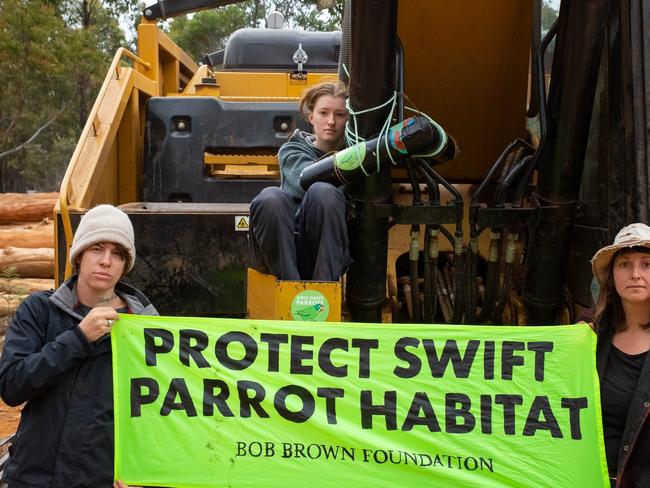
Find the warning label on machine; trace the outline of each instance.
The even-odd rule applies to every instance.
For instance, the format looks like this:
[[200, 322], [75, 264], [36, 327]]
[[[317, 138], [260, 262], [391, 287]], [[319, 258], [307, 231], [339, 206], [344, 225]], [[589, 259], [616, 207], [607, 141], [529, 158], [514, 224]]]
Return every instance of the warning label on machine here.
[[235, 230], [238, 231], [248, 231], [249, 229], [249, 216], [245, 216], [239, 215], [240, 216], [235, 216]]

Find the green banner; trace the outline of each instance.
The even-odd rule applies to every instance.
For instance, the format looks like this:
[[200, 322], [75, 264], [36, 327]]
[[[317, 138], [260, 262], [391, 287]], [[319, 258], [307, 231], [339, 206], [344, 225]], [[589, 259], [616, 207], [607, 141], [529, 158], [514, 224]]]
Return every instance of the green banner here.
[[595, 336], [587, 325], [543, 327], [495, 327], [483, 326], [334, 324], [121, 315], [112, 332], [115, 415], [115, 476], [133, 485], [179, 487], [341, 487], [346, 486], [403, 487], [604, 487], [608, 485], [600, 416], [599, 389], [595, 363]]

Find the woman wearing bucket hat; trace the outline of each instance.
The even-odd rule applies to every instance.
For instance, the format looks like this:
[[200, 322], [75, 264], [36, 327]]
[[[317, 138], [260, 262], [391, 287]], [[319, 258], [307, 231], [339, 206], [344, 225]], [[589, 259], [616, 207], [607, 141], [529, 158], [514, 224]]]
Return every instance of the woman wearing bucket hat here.
[[594, 319], [595, 328], [598, 335], [597, 362], [601, 388], [601, 397], [605, 445], [608, 467], [613, 486], [624, 488], [631, 487], [650, 487], [650, 370], [650, 266], [650, 227], [639, 222], [625, 227], [617, 235], [613, 244], [600, 249], [592, 258], [592, 269], [600, 287]]
[[76, 231], [70, 251], [70, 260], [76, 273], [55, 291], [33, 293], [23, 302], [13, 318], [7, 333], [0, 361], [0, 395], [7, 404], [14, 406], [25, 403], [17, 433], [10, 449], [10, 458], [3, 476], [9, 487], [103, 487], [113, 485], [113, 401], [110, 333], [118, 312], [148, 315], [157, 315], [156, 309], [140, 291], [120, 281], [123, 275], [132, 269], [136, 256], [132, 223], [124, 212], [110, 205], [99, 205], [86, 213]]

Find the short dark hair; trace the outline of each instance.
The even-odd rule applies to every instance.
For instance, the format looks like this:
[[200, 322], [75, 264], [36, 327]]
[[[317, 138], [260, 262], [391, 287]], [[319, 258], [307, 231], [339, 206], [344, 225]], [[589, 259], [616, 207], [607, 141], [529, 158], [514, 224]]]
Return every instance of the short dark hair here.
[[[120, 244], [112, 242], [115, 246], [117, 251], [122, 259], [127, 263], [130, 258], [129, 252], [125, 247]], [[79, 254], [75, 260], [74, 267], [74, 271], [78, 273], [81, 258], [86, 251], [91, 247], [98, 244], [102, 244], [102, 242], [98, 242], [91, 245], [82, 250]], [[123, 276], [127, 273], [123, 271], [122, 276]], [[110, 242], [109, 240], [105, 242]]]

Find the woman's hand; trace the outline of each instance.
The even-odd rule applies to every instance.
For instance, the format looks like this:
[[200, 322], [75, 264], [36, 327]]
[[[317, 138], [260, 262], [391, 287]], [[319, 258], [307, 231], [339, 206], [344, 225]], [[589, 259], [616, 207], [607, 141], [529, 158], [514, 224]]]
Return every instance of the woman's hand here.
[[94, 342], [105, 335], [109, 333], [112, 328], [114, 322], [117, 318], [117, 312], [111, 307], [97, 307], [92, 309], [80, 323], [79, 327], [86, 337], [89, 342]]
[[113, 486], [113, 488], [134, 488], [136, 487], [131, 487], [120, 480], [116, 480]]

